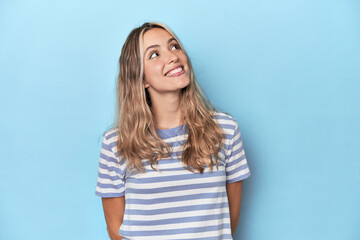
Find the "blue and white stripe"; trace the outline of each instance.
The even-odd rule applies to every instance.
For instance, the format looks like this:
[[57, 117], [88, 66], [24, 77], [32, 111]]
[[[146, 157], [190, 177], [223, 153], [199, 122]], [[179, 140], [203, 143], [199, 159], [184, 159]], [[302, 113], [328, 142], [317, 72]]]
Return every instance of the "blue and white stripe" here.
[[104, 134], [99, 163], [96, 195], [104, 198], [125, 196], [126, 203], [123, 223], [118, 232], [126, 239], [146, 240], [153, 239], [159, 240], [164, 239], [198, 239], [207, 240], [232, 239], [227, 195], [226, 190], [226, 184], [243, 180], [251, 175], [248, 166], [237, 121], [228, 114], [217, 112], [214, 118], [224, 131], [223, 146], [218, 155], [219, 169], [214, 164], [212, 173], [207, 166], [203, 174], [190, 172], [185, 169], [182, 162], [176, 157], [181, 155], [187, 136], [184, 125], [169, 129], [157, 129], [159, 136], [170, 145], [172, 152], [169, 158], [161, 159], [156, 167], [159, 171], [153, 170], [147, 160], [142, 160], [147, 173], [131, 173], [126, 170], [126, 160], [118, 156], [116, 149], [117, 135], [116, 129], [112, 129]]

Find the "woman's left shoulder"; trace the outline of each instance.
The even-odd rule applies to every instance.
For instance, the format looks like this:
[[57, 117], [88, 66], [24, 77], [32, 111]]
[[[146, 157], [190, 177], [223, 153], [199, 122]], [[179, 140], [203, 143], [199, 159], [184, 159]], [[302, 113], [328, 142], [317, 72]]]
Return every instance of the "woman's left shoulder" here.
[[219, 111], [215, 111], [213, 115], [213, 119], [220, 125], [220, 127], [224, 128], [229, 128], [234, 130], [237, 126], [237, 121], [233, 116], [228, 113]]

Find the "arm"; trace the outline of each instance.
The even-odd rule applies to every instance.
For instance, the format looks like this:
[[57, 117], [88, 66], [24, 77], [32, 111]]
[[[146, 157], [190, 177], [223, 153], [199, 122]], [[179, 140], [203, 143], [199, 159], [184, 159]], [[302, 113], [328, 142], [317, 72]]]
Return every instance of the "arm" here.
[[226, 187], [229, 205], [230, 218], [231, 226], [231, 231], [232, 235], [234, 234], [239, 222], [240, 216], [241, 203], [242, 189], [242, 181], [237, 181], [239, 182], [229, 183], [231, 184], [226, 184]]
[[123, 239], [123, 237], [119, 235], [119, 229], [123, 221], [124, 212], [125, 206], [125, 196], [121, 196], [123, 197], [103, 198], [102, 197], [102, 202], [105, 218], [106, 221], [108, 234], [111, 240], [119, 240]]

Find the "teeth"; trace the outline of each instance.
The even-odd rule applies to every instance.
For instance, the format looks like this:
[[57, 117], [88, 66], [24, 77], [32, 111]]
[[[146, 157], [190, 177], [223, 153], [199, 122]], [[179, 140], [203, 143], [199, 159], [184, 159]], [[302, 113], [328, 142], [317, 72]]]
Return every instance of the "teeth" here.
[[166, 74], [166, 76], [169, 76], [177, 73], [182, 71], [182, 67], [179, 67], [175, 69]]

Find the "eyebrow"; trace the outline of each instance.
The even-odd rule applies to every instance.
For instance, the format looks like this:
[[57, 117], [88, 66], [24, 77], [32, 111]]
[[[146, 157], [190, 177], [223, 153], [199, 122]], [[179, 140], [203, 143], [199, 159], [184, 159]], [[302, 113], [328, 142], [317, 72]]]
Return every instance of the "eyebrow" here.
[[[159, 47], [161, 45], [152, 45], [148, 47], [145, 51], [144, 55], [145, 55], [147, 51], [151, 48]], [[174, 38], [170, 38], [168, 41], [168, 45], [171, 41], [175, 40], [176, 42], [176, 39]]]

